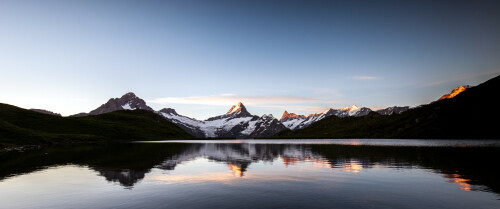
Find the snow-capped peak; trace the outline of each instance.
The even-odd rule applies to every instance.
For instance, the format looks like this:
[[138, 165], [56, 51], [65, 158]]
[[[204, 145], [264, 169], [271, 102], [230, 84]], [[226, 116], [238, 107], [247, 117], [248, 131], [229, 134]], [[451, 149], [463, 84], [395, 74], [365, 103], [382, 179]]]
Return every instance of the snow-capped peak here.
[[359, 109], [359, 107], [355, 105], [350, 106], [352, 107], [347, 107], [340, 109], [343, 111], [354, 111]]
[[244, 105], [240, 102], [237, 103], [239, 104], [232, 106], [232, 108], [225, 114], [230, 114], [240, 111], [244, 111], [242, 110], [246, 111], [246, 109]]

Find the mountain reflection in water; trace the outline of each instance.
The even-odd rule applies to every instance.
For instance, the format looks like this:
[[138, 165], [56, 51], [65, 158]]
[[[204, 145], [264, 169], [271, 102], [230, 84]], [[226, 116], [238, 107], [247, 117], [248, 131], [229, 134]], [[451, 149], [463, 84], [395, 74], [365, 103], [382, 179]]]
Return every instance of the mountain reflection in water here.
[[[251, 164], [259, 162], [270, 163], [280, 163], [289, 168], [301, 162], [309, 162], [322, 167], [333, 168], [340, 168], [354, 175], [365, 169], [377, 167], [384, 167], [398, 169], [410, 169], [414, 168], [429, 169], [436, 173], [440, 173], [452, 183], [456, 184], [458, 189], [467, 190], [479, 190], [500, 193], [499, 181], [496, 174], [490, 170], [492, 161], [498, 158], [498, 148], [494, 147], [402, 147], [380, 146], [346, 146], [342, 145], [286, 144], [209, 143], [205, 144], [172, 143], [161, 144], [135, 143], [131, 144], [99, 145], [72, 147], [58, 147], [22, 152], [8, 152], [0, 153], [0, 181], [11, 177], [57, 166], [70, 164], [89, 167], [110, 182], [116, 182], [125, 187], [131, 189], [143, 179], [154, 168], [168, 171], [173, 170], [180, 164], [203, 158], [212, 162], [226, 164], [229, 171], [236, 177], [245, 178], [246, 173], [251, 172]], [[163, 178], [169, 178], [167, 173]]]

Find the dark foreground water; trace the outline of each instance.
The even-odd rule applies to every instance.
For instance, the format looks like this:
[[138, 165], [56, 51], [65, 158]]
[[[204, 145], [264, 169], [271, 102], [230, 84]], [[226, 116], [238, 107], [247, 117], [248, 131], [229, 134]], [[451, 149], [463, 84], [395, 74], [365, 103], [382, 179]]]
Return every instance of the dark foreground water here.
[[500, 208], [500, 182], [497, 170], [500, 153], [499, 141], [435, 141], [407, 140], [284, 140], [272, 141], [255, 140], [247, 141], [235, 140], [231, 141], [183, 141], [156, 143], [139, 143], [50, 148], [20, 152], [0, 152], [0, 208], [246, 208], [490, 208]]

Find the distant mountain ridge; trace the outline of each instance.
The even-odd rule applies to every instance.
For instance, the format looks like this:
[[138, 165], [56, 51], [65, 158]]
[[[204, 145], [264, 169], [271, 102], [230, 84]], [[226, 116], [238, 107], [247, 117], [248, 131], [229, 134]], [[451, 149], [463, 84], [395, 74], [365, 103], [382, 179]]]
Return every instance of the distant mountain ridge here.
[[[298, 115], [294, 113], [288, 113], [286, 110], [283, 114], [280, 120], [286, 127], [292, 130], [302, 129], [307, 127], [314, 123], [319, 121], [327, 117], [331, 116], [335, 116], [340, 118], [351, 117], [359, 117], [368, 115], [368, 114], [373, 111], [369, 108], [363, 107], [360, 108], [355, 105], [350, 106], [352, 107], [347, 107], [339, 109], [335, 109], [331, 108], [327, 110], [322, 113], [318, 113], [307, 115]], [[409, 109], [409, 107], [399, 107], [395, 106], [384, 109], [378, 110], [376, 112], [383, 115], [399, 114]]]
[[410, 107], [408, 106], [398, 107], [400, 106], [392, 106], [394, 107], [390, 107], [383, 109], [377, 110], [376, 112], [382, 115], [389, 115], [396, 114], [400, 114], [410, 109]]

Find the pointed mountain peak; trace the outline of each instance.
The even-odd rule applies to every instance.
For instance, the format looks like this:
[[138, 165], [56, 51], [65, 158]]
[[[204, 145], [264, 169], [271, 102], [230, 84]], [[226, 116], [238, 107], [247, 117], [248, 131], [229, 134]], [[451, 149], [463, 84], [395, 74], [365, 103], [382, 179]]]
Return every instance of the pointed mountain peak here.
[[244, 105], [240, 102], [239, 101], [236, 105], [232, 106], [232, 108], [225, 114], [230, 114], [238, 112], [243, 112], [248, 113]]
[[125, 94], [122, 97], [118, 98], [112, 98], [110, 99], [104, 104], [89, 113], [91, 115], [97, 115], [109, 112], [111, 112], [119, 110], [130, 110], [141, 109], [150, 111], [154, 111], [151, 107], [147, 106], [145, 101], [142, 99], [138, 97], [134, 94], [134, 93], [130, 92]]
[[279, 119], [282, 120], [286, 119], [290, 117], [290, 114], [285, 110], [281, 118]]

